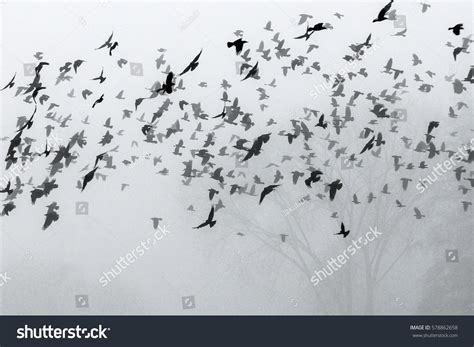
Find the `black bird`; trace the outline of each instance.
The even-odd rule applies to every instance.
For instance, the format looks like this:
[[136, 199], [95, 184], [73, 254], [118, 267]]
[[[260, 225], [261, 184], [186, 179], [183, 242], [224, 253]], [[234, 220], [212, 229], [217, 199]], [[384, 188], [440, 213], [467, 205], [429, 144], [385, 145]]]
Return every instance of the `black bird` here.
[[260, 199], [259, 204], [261, 204], [266, 195], [267, 195], [273, 191], [280, 185], [270, 185], [266, 187], [265, 187], [261, 193], [260, 195]]
[[211, 209], [208, 217], [207, 220], [198, 226], [193, 228], [194, 229], [198, 229], [203, 227], [207, 225], [211, 228], [217, 223], [215, 222], [217, 221], [213, 220], [214, 216], [214, 205]]
[[101, 47], [96, 48], [96, 50], [101, 49], [106, 47], [110, 48], [112, 46], [112, 42], [113, 32], [112, 33], [105, 43], [100, 46]]
[[328, 185], [330, 189], [330, 200], [333, 201], [335, 197], [337, 191], [341, 189], [343, 185], [340, 181], [339, 178]]
[[5, 194], [9, 195], [14, 192], [13, 191], [11, 188], [11, 181], [9, 181], [7, 185], [4, 189], [0, 190], [0, 193], [7, 193]]
[[251, 77], [255, 79], [260, 79], [260, 77], [258, 75], [259, 71], [258, 66], [258, 61], [251, 69], [247, 74], [245, 78], [242, 79], [242, 81], [243, 81]]
[[95, 168], [84, 176], [81, 192], [82, 190], [83, 192], [89, 182], [93, 180], [95, 173], [98, 168], [99, 167], [95, 167]]
[[385, 7], [381, 9], [376, 19], [373, 20], [373, 22], [380, 22], [389, 19], [389, 17], [386, 17], [386, 15], [390, 9], [393, 2], [393, 0], [391, 0]]
[[268, 142], [270, 138], [271, 133], [267, 134], [264, 134], [258, 137], [254, 142], [252, 146], [248, 151], [248, 152], [242, 161], [246, 161], [255, 155], [256, 156], [260, 154], [263, 144]]
[[107, 78], [103, 76], [103, 70], [102, 68], [100, 76], [92, 79], [93, 80], [99, 80], [99, 84], [103, 83], [106, 79]]
[[165, 84], [164, 82], [160, 89], [156, 90], [156, 93], [158, 93], [161, 91], [165, 92], [163, 93], [171, 94], [173, 91], [173, 86], [176, 84], [173, 82], [174, 76], [173, 72], [169, 72], [166, 79]]
[[455, 62], [457, 57], [465, 48], [463, 47], [456, 47], [453, 51], [453, 55]]
[[216, 190], [211, 188], [212, 189], [207, 190], [209, 191], [209, 199], [212, 200], [215, 194], [219, 194], [219, 191]]
[[118, 42], [112, 42], [113, 32], [112, 33], [105, 43], [99, 47], [95, 49], [98, 50], [104, 48], [108, 48], [109, 50], [109, 56], [113, 55], [112, 54], [112, 50], [113, 50], [118, 46]]
[[458, 24], [452, 27], [448, 28], [448, 30], [452, 30], [454, 34], [458, 36], [459, 35], [460, 35], [461, 30], [465, 29], [463, 28], [463, 24], [461, 23], [459, 24]]
[[43, 66], [47, 65], [51, 65], [47, 62], [40, 62], [35, 68], [35, 74], [38, 75], [41, 71], [43, 67]]
[[321, 178], [320, 176], [324, 173], [320, 172], [322, 171], [316, 170], [315, 169], [305, 181], [306, 186], [310, 187], [311, 189], [311, 184], [314, 183], [318, 182]]
[[234, 46], [235, 46], [236, 54], [237, 55], [239, 55], [243, 49], [244, 44], [248, 42], [244, 40], [243, 41], [241, 37], [233, 42], [227, 42], [227, 47], [230, 48]]
[[345, 238], [349, 235], [350, 231], [350, 230], [345, 231], [345, 227], [343, 223], [341, 223], [341, 228], [339, 232], [334, 235], [343, 235], [343, 238]]
[[20, 132], [26, 129], [30, 129], [33, 124], [33, 118], [35, 115], [37, 110], [37, 106], [36, 105], [33, 113], [29, 120], [17, 131]]
[[96, 156], [96, 158], [95, 162], [94, 167], [97, 167], [97, 165], [99, 162], [100, 161], [104, 159], [104, 157], [107, 153], [108, 152], [103, 152], [105, 153], [102, 153]]
[[305, 33], [304, 34], [297, 37], [294, 38], [297, 39], [305, 38], [305, 40], [308, 40], [316, 31], [320, 31], [328, 29], [325, 25], [323, 22], [315, 24], [312, 28], [308, 26]]
[[367, 150], [369, 150], [373, 148], [374, 147], [375, 135], [365, 144], [365, 145], [360, 153], [361, 154], [365, 152]]
[[97, 104], [101, 103], [102, 101], [103, 103], [104, 98], [104, 94], [103, 94], [98, 98], [100, 99], [98, 99], [93, 103], [92, 107], [93, 109], [96, 105]]
[[179, 74], [180, 76], [184, 74], [189, 71], [194, 71], [197, 67], [199, 64], [199, 62], [198, 61], [202, 52], [202, 48], [201, 51], [199, 53], [193, 60], [183, 71], [183, 72]]
[[109, 56], [112, 56], [112, 51], [119, 45], [118, 42], [114, 42], [109, 48]]
[[12, 88], [13, 87], [15, 83], [14, 82], [16, 76], [16, 72], [13, 77], [8, 83], [6, 86], [1, 89], [0, 90], [1, 91], [2, 91], [8, 88]]
[[324, 129], [328, 128], [327, 127], [327, 122], [324, 122], [324, 114], [322, 114], [319, 118], [318, 122], [315, 127], [322, 127]]

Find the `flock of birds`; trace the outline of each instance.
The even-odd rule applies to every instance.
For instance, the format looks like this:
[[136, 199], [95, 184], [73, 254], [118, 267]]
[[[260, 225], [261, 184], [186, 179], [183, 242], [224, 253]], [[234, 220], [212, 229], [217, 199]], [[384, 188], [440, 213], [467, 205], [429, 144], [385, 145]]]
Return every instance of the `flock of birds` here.
[[[381, 151], [386, 142], [383, 132], [376, 129], [376, 125], [396, 119], [398, 114], [388, 109], [402, 99], [401, 94], [408, 93], [408, 76], [390, 58], [382, 72], [394, 77], [393, 91], [383, 90], [379, 95], [353, 90], [342, 118], [338, 113], [339, 102], [344, 101], [345, 81], [369, 76], [367, 68], [361, 68], [359, 72], [332, 76], [323, 73], [318, 62], [306, 63], [311, 53], [319, 48], [314, 42], [316, 36], [334, 28], [330, 23], [311, 23], [312, 15], [300, 14], [299, 26], [306, 24], [304, 32], [292, 40], [307, 46], [307, 56], [292, 56], [280, 33], [276, 31], [271, 41], [276, 44], [273, 50], [262, 40], [257, 50], [251, 50], [242, 30], [236, 30], [236, 40], [227, 42], [227, 46], [241, 59], [240, 71], [242, 84], [261, 80], [261, 70], [270, 59], [288, 62], [283, 68], [282, 79], [290, 73], [313, 74], [321, 73], [327, 82], [333, 83], [330, 96], [333, 108], [332, 115], [325, 115], [316, 109], [304, 108], [304, 117], [291, 120], [291, 127], [274, 131], [277, 122], [270, 117], [265, 125], [271, 130], [249, 140], [233, 134], [230, 140], [233, 146], [216, 147], [215, 140], [223, 127], [242, 127], [247, 131], [255, 125], [252, 113], [244, 112], [237, 98], [229, 99], [232, 87], [226, 79], [222, 81], [222, 113], [210, 116], [202, 110], [200, 103], [193, 103], [182, 99], [177, 103], [184, 116], [165, 129], [159, 124], [174, 103], [170, 98], [179, 99], [187, 74], [198, 73], [201, 59], [206, 59], [202, 49], [180, 73], [173, 72], [169, 64], [163, 73], [167, 76], [149, 88], [149, 94], [136, 99], [129, 109], [123, 109], [122, 122], [127, 122], [143, 103], [163, 99], [162, 105], [147, 120], [143, 114], [134, 126], [140, 127], [143, 141], [152, 144], [163, 143], [179, 137], [183, 130], [182, 126], [195, 127], [188, 142], [178, 138], [172, 153], [181, 158], [183, 148], [189, 148], [190, 160], [184, 161], [183, 184], [188, 187], [193, 179], [208, 177], [215, 185], [209, 189], [210, 210], [207, 219], [194, 228], [215, 227], [217, 210], [225, 207], [220, 197], [227, 189], [230, 194], [246, 194], [257, 197], [259, 204], [264, 204], [266, 199], [283, 184], [288, 184], [285, 175], [290, 175], [292, 185], [302, 185], [309, 191], [320, 187], [316, 197], [333, 201], [340, 189], [348, 189], [341, 178], [327, 177], [321, 168], [315, 168], [312, 160], [316, 157], [310, 146], [315, 133], [328, 143], [327, 153], [332, 154], [336, 160], [345, 154], [355, 167], [362, 167], [365, 156], [370, 155], [380, 158]], [[51, 101], [47, 93], [49, 82], [42, 79], [42, 70], [51, 68], [43, 58], [43, 52], [33, 55], [38, 61], [33, 80], [27, 86], [17, 86], [15, 97], [21, 96], [34, 109], [30, 117], [18, 117], [18, 127], [13, 136], [1, 139], [10, 143], [5, 159], [7, 170], [16, 164], [43, 158], [49, 161], [49, 172], [42, 182], [33, 183], [33, 177], [25, 184], [18, 176], [0, 191], [6, 198], [0, 215], [7, 216], [15, 212], [15, 202], [25, 191], [25, 185], [31, 185], [30, 200], [33, 205], [40, 199], [45, 199], [59, 187], [55, 177], [59, 174], [78, 175], [68, 169], [77, 162], [81, 149], [87, 146], [97, 146], [96, 155], [78, 176], [77, 189], [82, 192], [101, 177], [105, 180], [104, 170], [118, 168], [113, 163], [114, 154], [120, 151], [113, 141], [126, 130], [120, 130], [116, 135], [112, 131], [120, 119], [109, 117], [104, 123], [105, 131], [99, 144], [88, 144], [85, 131], [90, 124], [88, 115], [81, 121], [85, 128], [76, 132], [69, 141], [56, 149], [45, 146], [44, 151], [37, 153], [30, 151], [35, 140], [27, 136], [35, 125], [37, 117], [42, 116], [50, 122], [46, 129], [47, 139], [55, 125], [65, 128], [73, 118], [56, 115], [56, 109], [61, 106]], [[247, 177], [243, 169], [240, 173], [218, 166], [218, 157], [234, 157], [242, 163], [253, 160], [268, 148], [275, 136], [283, 136], [290, 146], [303, 145], [304, 154], [300, 156], [306, 163], [306, 172], [296, 171], [284, 175], [279, 164], [270, 162], [266, 168], [274, 178], [269, 182], [256, 175], [245, 186], [238, 183], [238, 179]], [[436, 131], [441, 122], [431, 120], [427, 125], [426, 138], [414, 145], [414, 140], [405, 136], [401, 137], [403, 148], [426, 154], [426, 159], [418, 164], [402, 162], [402, 156], [393, 155], [393, 171], [430, 168], [427, 161], [435, 159], [443, 152], [451, 156], [455, 151], [446, 148], [444, 143], [436, 142]], [[373, 115], [366, 126], [360, 129], [361, 144], [354, 143], [352, 148], [339, 146], [338, 138], [354, 119], [351, 111], [364, 94], [374, 107], [368, 111]], [[469, 149], [469, 155], [454, 171], [462, 195], [467, 194], [474, 186], [474, 178], [467, 176], [465, 166], [474, 160], [474, 153]], [[89, 62], [79, 59], [61, 65], [55, 84], [64, 83], [81, 76], [81, 67]], [[466, 85], [474, 84], [474, 67], [466, 67], [466, 77], [446, 76], [446, 81], [452, 83], [454, 94], [466, 93]], [[83, 89], [80, 96], [89, 107], [100, 112], [101, 103], [115, 96]], [[369, 33], [366, 40], [349, 45], [351, 53], [342, 58], [346, 61], [362, 61], [365, 53], [372, 45]], [[47, 207], [43, 231], [59, 220], [59, 204], [53, 200]], [[112, 33], [105, 42], [96, 48], [114, 59], [119, 46]], [[393, 0], [380, 10], [373, 23], [396, 20], [396, 9], [392, 10]], [[263, 103], [270, 98], [265, 88], [276, 88], [276, 78], [257, 89], [262, 113], [267, 106]], [[453, 48], [454, 62], [460, 54], [467, 54], [472, 39], [468, 36], [458, 46], [448, 45]], [[433, 87], [416, 73], [413, 80], [419, 84], [419, 92], [429, 93]], [[97, 77], [84, 76], [100, 85], [107, 82], [108, 78], [103, 68]], [[457, 118], [456, 111], [469, 107], [462, 101], [450, 107], [449, 117]], [[17, 74], [0, 90], [5, 93], [15, 89]], [[166, 65], [164, 49], [158, 49], [161, 55], [156, 61], [157, 70]], [[448, 28], [456, 37], [461, 34], [464, 24], [456, 24]], [[350, 232], [342, 222], [337, 236], [347, 237]], [[419, 55], [413, 54], [413, 66], [423, 65]], [[202, 138], [203, 123], [214, 128]], [[402, 178], [402, 189], [407, 191], [411, 179]], [[116, 61], [120, 69], [129, 63], [125, 58]], [[161, 218], [152, 216], [153, 227], [157, 228]], [[122, 89], [114, 98], [126, 101]], [[415, 207], [415, 218], [420, 219], [425, 216]], [[132, 165], [136, 157], [121, 162], [126, 166]], [[273, 32], [272, 23], [268, 22], [263, 30]], [[352, 203], [356, 205], [362, 203], [354, 193]], [[293, 157], [284, 154], [281, 162], [291, 161]], [[371, 192], [366, 201], [370, 203], [377, 197]], [[472, 202], [462, 200], [465, 212]], [[395, 207], [404, 208], [404, 204], [397, 198]], [[154, 166], [162, 162], [160, 156], [153, 159]], [[164, 167], [158, 174], [167, 175], [170, 171]], [[390, 132], [397, 133], [397, 125], [391, 125]], [[328, 159], [322, 166], [329, 167], [334, 164]], [[381, 193], [390, 194], [386, 183]], [[66, 96], [76, 98], [73, 88]], [[432, 5], [422, 4], [422, 13]], [[190, 149], [192, 141], [203, 142]], [[336, 13], [337, 20], [342, 20], [344, 14]], [[289, 235], [281, 234], [282, 243]], [[394, 35], [405, 36], [406, 30]], [[430, 79], [435, 73], [427, 70]], [[121, 190], [125, 189], [129, 184], [123, 183]], [[469, 181], [466, 187], [461, 181]], [[194, 211], [192, 204], [187, 210]]]

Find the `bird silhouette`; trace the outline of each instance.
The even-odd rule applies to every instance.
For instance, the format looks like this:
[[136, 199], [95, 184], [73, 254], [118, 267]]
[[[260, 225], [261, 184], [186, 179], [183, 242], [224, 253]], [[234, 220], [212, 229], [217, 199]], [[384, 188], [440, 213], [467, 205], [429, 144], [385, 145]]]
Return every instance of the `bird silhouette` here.
[[195, 229], [199, 229], [208, 225], [211, 229], [216, 223], [216, 222], [217, 221], [213, 220], [214, 216], [214, 207], [213, 205], [208, 216], [207, 220], [198, 226], [193, 228]]

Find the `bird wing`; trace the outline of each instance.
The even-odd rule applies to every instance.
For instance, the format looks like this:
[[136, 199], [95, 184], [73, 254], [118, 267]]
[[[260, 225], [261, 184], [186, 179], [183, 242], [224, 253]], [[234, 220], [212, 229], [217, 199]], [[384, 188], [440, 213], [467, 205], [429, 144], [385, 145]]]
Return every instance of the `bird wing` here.
[[214, 214], [214, 206], [213, 206], [210, 211], [207, 221], [210, 222], [213, 220]]
[[393, 0], [391, 0], [387, 5], [386, 4], [379, 13], [379, 18], [383, 18], [388, 11], [390, 10]]

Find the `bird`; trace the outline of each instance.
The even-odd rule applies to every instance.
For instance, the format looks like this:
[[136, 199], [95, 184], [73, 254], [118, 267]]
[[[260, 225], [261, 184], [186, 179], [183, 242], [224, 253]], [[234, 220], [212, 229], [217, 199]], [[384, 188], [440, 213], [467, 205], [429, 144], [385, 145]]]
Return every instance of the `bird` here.
[[455, 26], [448, 28], [448, 30], [452, 30], [452, 31], [456, 36], [460, 35], [461, 30], [465, 29], [463, 28], [463, 24], [461, 22], [460, 24], [456, 24]]
[[14, 79], [15, 81], [16, 74], [17, 73], [15, 73], [11, 80], [1, 89], [0, 90], [1, 91], [2, 91], [8, 88], [12, 88], [15, 84]]
[[238, 55], [242, 52], [244, 44], [247, 43], [249, 43], [241, 38], [238, 39], [232, 42], [227, 42], [227, 46], [228, 48], [235, 47], [236, 55]]
[[75, 60], [73, 64], [73, 66], [75, 73], [77, 73], [77, 69], [81, 66], [80, 65], [86, 61], [79, 59], [77, 60]]
[[413, 58], [413, 66], [415, 66], [421, 64], [422, 62], [416, 54], [412, 54]]
[[314, 170], [316, 171], [311, 172], [310, 176], [305, 180], [305, 184], [310, 188], [311, 188], [311, 184], [314, 183], [318, 182], [321, 178], [322, 172], [318, 170]]
[[317, 122], [316, 127], [320, 127], [324, 129], [328, 128], [327, 127], [327, 122], [324, 122], [324, 114], [323, 114], [319, 117], [318, 124]]
[[217, 221], [213, 220], [214, 216], [214, 207], [213, 205], [208, 216], [207, 220], [198, 226], [193, 228], [195, 229], [199, 229], [208, 225], [209, 225], [210, 229], [211, 228], [215, 225]]
[[421, 213], [419, 209], [415, 207], [414, 210], [416, 219], [422, 219], [422, 218], [426, 216], [422, 214]]
[[245, 78], [242, 79], [242, 81], [243, 81], [251, 77], [255, 79], [260, 79], [260, 77], [258, 75], [259, 71], [258, 66], [258, 61], [250, 70], [247, 74]]
[[153, 228], [156, 230], [158, 228], [160, 220], [161, 222], [162, 220], [162, 218], [158, 217], [152, 217], [151, 219], [153, 223]]
[[343, 238], [345, 238], [349, 235], [350, 231], [351, 230], [347, 230], [347, 232], [344, 225], [345, 224], [341, 222], [340, 231], [334, 235], [343, 235]]
[[95, 167], [95, 168], [86, 174], [83, 179], [82, 187], [81, 192], [84, 191], [84, 190], [89, 182], [93, 179], [96, 172], [98, 168], [99, 167]]
[[46, 230], [51, 224], [59, 219], [59, 214], [55, 211], [59, 209], [59, 207], [56, 202], [54, 202], [47, 206], [48, 209], [46, 214], [44, 215], [46, 216], [45, 221], [42, 228], [44, 230]]
[[111, 47], [112, 45], [113, 31], [112, 33], [108, 39], [107, 39], [105, 43], [104, 43], [100, 46], [97, 48], [95, 49], [97, 50], [107, 47]]
[[465, 49], [462, 47], [456, 47], [453, 51], [453, 55], [455, 62], [457, 58], [457, 56]]
[[100, 74], [101, 75], [97, 77], [92, 79], [93, 80], [98, 80], [100, 85], [102, 83], [106, 80], [106, 77], [103, 76], [103, 69], [102, 69]]
[[389, 17], [386, 17], [386, 15], [392, 6], [393, 0], [392, 0], [382, 8], [379, 13], [377, 17], [371, 22], [380, 22], [389, 19]]
[[332, 182], [328, 185], [330, 189], [330, 200], [333, 201], [335, 197], [337, 191], [341, 189], [343, 185], [339, 179], [336, 180]]
[[173, 92], [173, 87], [175, 84], [173, 80], [174, 79], [174, 75], [173, 72], [169, 72], [166, 79], [165, 83], [157, 90], [156, 89], [156, 93], [158, 93], [162, 91], [165, 93], [170, 94]]
[[273, 184], [275, 185], [270, 185], [264, 188], [260, 195], [259, 205], [260, 204], [261, 204], [263, 200], [266, 196], [272, 192], [278, 187], [281, 185], [279, 184]]
[[185, 69], [179, 75], [179, 76], [183, 75], [187, 72], [190, 71], [194, 71], [197, 67], [199, 64], [199, 62], [198, 61], [201, 55], [202, 51], [202, 48], [201, 51], [199, 53]]
[[98, 104], [102, 102], [103, 102], [104, 98], [104, 94], [103, 94], [96, 100], [95, 100], [92, 106], [93, 109], [97, 104]]

